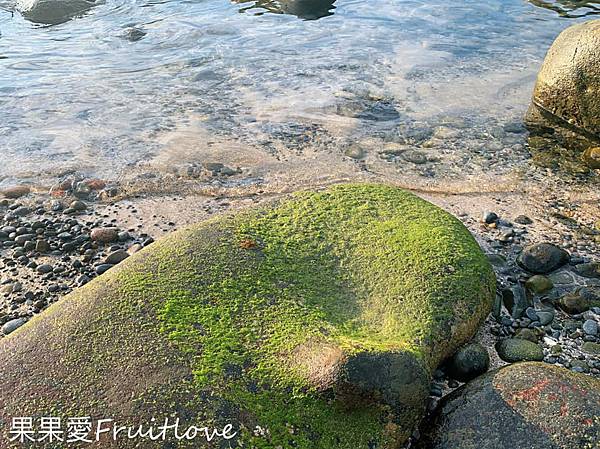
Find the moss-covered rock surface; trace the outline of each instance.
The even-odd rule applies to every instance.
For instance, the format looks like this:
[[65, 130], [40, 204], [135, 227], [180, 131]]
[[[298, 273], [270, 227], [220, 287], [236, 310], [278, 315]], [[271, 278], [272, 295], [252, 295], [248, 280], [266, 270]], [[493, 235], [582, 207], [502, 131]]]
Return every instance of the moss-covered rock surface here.
[[160, 240], [61, 301], [0, 342], [0, 418], [4, 419], [3, 432], [13, 416], [88, 416], [114, 419], [122, 423], [143, 423], [177, 415], [183, 423], [221, 427], [230, 422], [238, 433], [234, 440], [205, 442], [122, 440], [115, 442], [105, 436], [98, 447], [223, 447], [356, 449], [393, 448], [407, 439], [422, 415], [432, 369], [469, 339], [490, 310], [496, 283], [489, 263], [468, 231], [453, 216], [401, 189], [379, 185], [339, 185], [319, 192], [303, 192], [265, 208], [217, 218], [175, 233]]
[[598, 449], [600, 445], [600, 381], [588, 376], [574, 373], [564, 368], [535, 362], [528, 362], [511, 365], [489, 373], [474, 380], [452, 393], [444, 399], [431, 423], [423, 427], [427, 430], [417, 449], [471, 449], [475, 448], [494, 449], [519, 448], [536, 449]]

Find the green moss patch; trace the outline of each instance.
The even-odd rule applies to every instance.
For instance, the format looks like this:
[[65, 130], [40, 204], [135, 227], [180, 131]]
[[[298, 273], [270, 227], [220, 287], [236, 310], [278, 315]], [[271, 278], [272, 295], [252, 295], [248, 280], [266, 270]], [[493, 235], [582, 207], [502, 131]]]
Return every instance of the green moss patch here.
[[[109, 347], [124, 343], [113, 341], [105, 323], [134, 322], [141, 333], [161, 342], [156, 354], [175, 354], [191, 375], [186, 378], [186, 392], [176, 398], [160, 388], [168, 381], [157, 376], [134, 399], [136, 410], [158, 409], [167, 403], [171, 409], [186, 408], [188, 414], [213, 422], [234, 421], [241, 429], [238, 443], [247, 447], [348, 448], [395, 447], [407, 438], [423, 412], [431, 370], [471, 337], [490, 309], [495, 289], [494, 273], [474, 239], [458, 220], [438, 208], [401, 189], [381, 185], [338, 185], [322, 191], [302, 192], [266, 208], [215, 219], [167, 236], [62, 302], [76, 309], [75, 299], [92, 311], [82, 322], [91, 340], [85, 346], [86, 360], [93, 360], [93, 372], [85, 376], [108, 383], [121, 362], [143, 366], [154, 352], [140, 346], [139, 336], [132, 336], [125, 353]], [[58, 356], [70, 359], [84, 345], [72, 336], [69, 323], [61, 334], [48, 337], [58, 343]], [[44, 322], [43, 316], [16, 333], [18, 337]], [[94, 285], [110, 285], [100, 299]], [[110, 353], [111, 368], [105, 370], [104, 355]], [[75, 347], [62, 347], [66, 333]], [[60, 304], [52, 309], [60, 322]]]

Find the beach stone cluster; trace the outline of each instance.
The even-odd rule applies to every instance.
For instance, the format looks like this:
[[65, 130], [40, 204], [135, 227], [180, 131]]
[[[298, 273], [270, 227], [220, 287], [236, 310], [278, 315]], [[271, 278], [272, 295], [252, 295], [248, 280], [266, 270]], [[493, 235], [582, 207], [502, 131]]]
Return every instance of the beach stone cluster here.
[[0, 330], [2, 335], [8, 335], [32, 317], [77, 287], [84, 285], [96, 276], [105, 272], [153, 241], [149, 235], [135, 235], [132, 230], [122, 230], [88, 214], [88, 205], [80, 200], [67, 201], [53, 200], [38, 203], [18, 200], [30, 190], [23, 188], [5, 191], [5, 199], [0, 201], [0, 263]]

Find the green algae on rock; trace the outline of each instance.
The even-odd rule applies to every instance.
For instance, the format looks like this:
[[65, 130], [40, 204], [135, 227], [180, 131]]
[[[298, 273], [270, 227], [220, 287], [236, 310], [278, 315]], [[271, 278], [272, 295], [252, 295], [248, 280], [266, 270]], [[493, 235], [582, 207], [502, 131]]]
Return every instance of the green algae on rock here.
[[[491, 308], [496, 282], [487, 259], [465, 227], [451, 215], [402, 189], [380, 185], [338, 185], [322, 191], [302, 192], [266, 208], [217, 218], [167, 236], [72, 294], [0, 342], [0, 352], [6, 361], [0, 368], [0, 390], [7, 393], [0, 400], [0, 417], [77, 413], [133, 421], [175, 415], [205, 425], [231, 423], [240, 431], [234, 445], [261, 448], [394, 448], [406, 440], [424, 412], [431, 371], [471, 337]], [[104, 441], [101, 447], [129, 448], [138, 441]]]
[[536, 362], [530, 362], [511, 365], [489, 373], [476, 379], [450, 394], [442, 402], [431, 422], [427, 426], [422, 439], [417, 447], [421, 449], [470, 449], [475, 448], [496, 449], [517, 448], [540, 449], [597, 449], [600, 439], [600, 381], [588, 376], [571, 372], [567, 369]]

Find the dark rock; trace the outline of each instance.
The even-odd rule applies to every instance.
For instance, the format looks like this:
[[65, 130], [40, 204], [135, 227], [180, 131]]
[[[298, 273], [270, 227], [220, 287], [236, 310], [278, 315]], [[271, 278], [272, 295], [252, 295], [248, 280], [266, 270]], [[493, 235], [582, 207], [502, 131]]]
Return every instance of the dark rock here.
[[53, 271], [53, 269], [52, 265], [46, 264], [41, 264], [43, 265], [39, 265], [36, 270], [39, 273], [44, 274], [49, 273]]
[[568, 253], [562, 249], [550, 243], [538, 243], [525, 248], [518, 258], [519, 265], [530, 272], [538, 274], [545, 274], [555, 270], [568, 262], [570, 257]]
[[483, 213], [482, 220], [484, 223], [489, 224], [496, 222], [498, 219], [499, 218], [497, 214], [493, 212], [487, 211]]
[[528, 307], [534, 305], [521, 285], [516, 285], [511, 288], [502, 290], [502, 296], [504, 305], [514, 319], [520, 318]]
[[100, 275], [104, 273], [110, 269], [115, 265], [111, 264], [108, 264], [104, 263], [97, 266], [95, 270], [98, 275]]
[[24, 206], [20, 206], [22, 207], [19, 207], [13, 211], [14, 215], [22, 217], [27, 215], [31, 213], [31, 211], [28, 207]]
[[488, 352], [484, 347], [477, 343], [472, 343], [462, 348], [453, 355], [447, 366], [447, 371], [450, 377], [462, 382], [468, 381], [486, 372], [489, 368], [490, 360]]
[[126, 259], [130, 255], [124, 250], [120, 249], [111, 253], [105, 258], [104, 263], [105, 264], [115, 265], [121, 262]]
[[588, 376], [573, 373], [566, 369], [539, 363], [521, 363], [508, 366], [480, 377], [453, 392], [442, 401], [431, 421], [423, 426], [424, 431], [416, 449], [570, 449], [595, 448], [600, 440], [600, 381]]
[[32, 234], [22, 234], [24, 235], [19, 235], [15, 238], [15, 242], [17, 245], [21, 245], [21, 246], [25, 244], [25, 242], [32, 241], [36, 240], [36, 235]]

